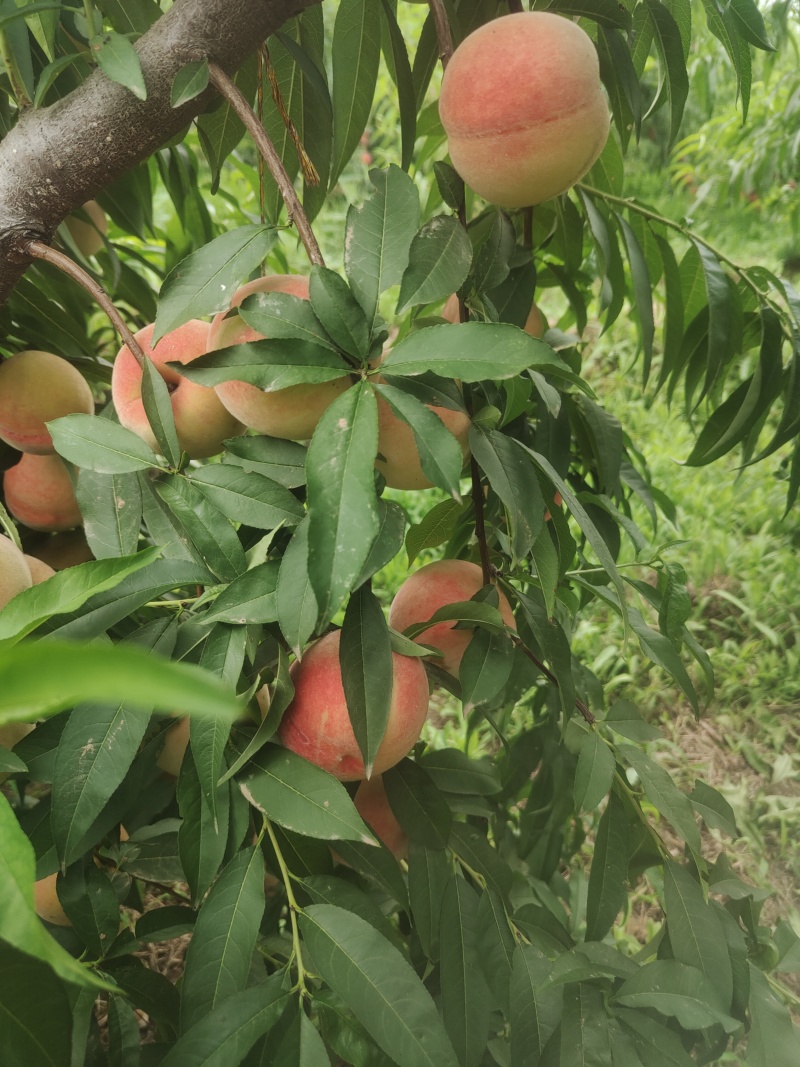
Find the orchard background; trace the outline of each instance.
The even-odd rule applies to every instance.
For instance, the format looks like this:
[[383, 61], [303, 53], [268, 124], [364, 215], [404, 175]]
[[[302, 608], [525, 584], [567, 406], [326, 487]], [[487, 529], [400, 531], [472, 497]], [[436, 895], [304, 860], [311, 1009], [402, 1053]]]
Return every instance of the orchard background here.
[[[450, 167], [437, 105], [442, 64], [465, 36], [519, 3], [271, 2], [267, 0], [87, 0], [83, 5], [0, 3], [0, 283], [3, 356], [44, 349], [66, 359], [91, 386], [96, 409], [49, 422], [83, 521], [74, 532], [37, 532], [0, 509], [6, 536], [58, 572], [14, 596], [13, 545], [2, 558], [0, 628], [0, 1010], [3, 1065], [293, 1064], [656, 1067], [711, 1063], [796, 1067], [798, 1002], [797, 613], [796, 500], [800, 483], [800, 299], [789, 282], [800, 261], [798, 30], [791, 3], [564, 0], [548, 10], [577, 21], [594, 42], [614, 123], [601, 157], [572, 190], [531, 209], [499, 210], [477, 198]], [[468, 645], [460, 673], [424, 659], [431, 689], [427, 721], [411, 754], [387, 771], [378, 844], [352, 801], [356, 790], [277, 743], [299, 672], [288, 668], [318, 636], [339, 627], [348, 712], [364, 763], [373, 763], [389, 716], [393, 651], [419, 667], [426, 631], [389, 629], [388, 610], [411, 570], [443, 558], [472, 562], [481, 581], [448, 610]], [[261, 274], [311, 276], [310, 303], [280, 293], [252, 298], [242, 314], [272, 339], [203, 355], [170, 386], [142, 359], [151, 444], [121, 424], [110, 393], [120, 328], [167, 334], [227, 310], [233, 292]], [[209, 385], [240, 379], [271, 390], [335, 379], [353, 373], [305, 445], [253, 432], [196, 461], [182, 451], [178, 393], [192, 380]], [[375, 472], [379, 395], [410, 428], [400, 467], [420, 445], [429, 489], [396, 490]], [[465, 458], [429, 405], [471, 422]], [[543, 342], [522, 331], [535, 299], [549, 326]], [[52, 397], [52, 379], [32, 377], [24, 405]], [[444, 324], [445, 301], [458, 292], [462, 322]], [[21, 453], [3, 445], [2, 468], [13, 471]]]

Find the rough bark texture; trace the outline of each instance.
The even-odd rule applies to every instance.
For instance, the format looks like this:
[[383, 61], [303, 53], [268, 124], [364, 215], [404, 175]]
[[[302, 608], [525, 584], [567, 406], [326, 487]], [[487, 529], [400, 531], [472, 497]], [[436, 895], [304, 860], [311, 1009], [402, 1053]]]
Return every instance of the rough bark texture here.
[[177, 110], [170, 106], [170, 90], [176, 73], [189, 62], [208, 56], [227, 72], [233, 72], [256, 46], [289, 18], [320, 0], [179, 0], [136, 44], [148, 93], [144, 102], [97, 70], [80, 87], [50, 107], [28, 110], [0, 144], [0, 305], [4, 302], [31, 260], [19, 249], [27, 238], [49, 241], [58, 225], [72, 211], [176, 135], [207, 106], [216, 93], [212, 87]]

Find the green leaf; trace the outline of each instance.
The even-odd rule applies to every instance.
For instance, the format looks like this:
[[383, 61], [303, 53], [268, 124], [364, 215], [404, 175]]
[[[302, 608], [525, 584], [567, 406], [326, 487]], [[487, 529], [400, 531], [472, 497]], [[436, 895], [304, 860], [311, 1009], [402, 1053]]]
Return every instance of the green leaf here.
[[628, 9], [621, 7], [612, 0], [559, 0], [558, 11], [565, 16], [574, 18], [583, 17], [592, 20], [601, 26], [613, 28], [629, 29], [631, 21]]
[[188, 714], [233, 718], [242, 711], [240, 701], [206, 672], [194, 666], [163, 661], [140, 649], [117, 646], [89, 645], [49, 640], [0, 650], [0, 723], [32, 721], [87, 701], [122, 701], [135, 692], [137, 703], [163, 710], [178, 708]]
[[624, 240], [630, 268], [633, 293], [637, 314], [637, 321], [644, 358], [643, 367], [643, 379], [646, 384], [649, 377], [652, 358], [655, 329], [653, 314], [653, 293], [645, 256], [633, 230], [627, 221], [620, 215], [616, 215]]
[[676, 1018], [679, 1024], [687, 1030], [701, 1029], [720, 1024], [727, 1033], [733, 1033], [740, 1027], [739, 1023], [726, 1014], [721, 998], [712, 984], [699, 970], [673, 959], [664, 959], [648, 963], [623, 983], [614, 998], [618, 1004], [633, 1008], [652, 1008], [664, 1015]]
[[328, 874], [307, 876], [303, 880], [302, 885], [314, 904], [332, 904], [362, 918], [389, 940], [402, 950], [403, 944], [397, 931], [372, 898], [363, 890], [343, 879]]
[[346, 596], [353, 588], [378, 532], [379, 522], [373, 467], [377, 449], [377, 404], [372, 388], [364, 382], [360, 382], [337, 398], [322, 416], [308, 450], [307, 464], [309, 527], [309, 575], [319, 606], [322, 620], [330, 619]]
[[435, 548], [447, 542], [453, 534], [458, 520], [464, 513], [466, 505], [456, 500], [449, 499], [440, 502], [424, 515], [421, 521], [417, 524], [410, 526], [406, 534], [405, 541], [409, 567], [425, 548]]
[[412, 840], [409, 844], [408, 869], [408, 890], [415, 927], [426, 956], [433, 961], [438, 960], [440, 948], [440, 925], [443, 893], [452, 873], [452, 865], [445, 851], [439, 848], [429, 848]]
[[587, 929], [586, 934], [587, 941], [598, 941], [607, 934], [626, 900], [626, 883], [630, 853], [628, 816], [624, 806], [616, 794], [612, 793], [599, 823], [589, 879], [586, 912]]
[[83, 518], [84, 533], [93, 554], [98, 560], [129, 555], [136, 551], [142, 519], [142, 497], [138, 479], [134, 473], [112, 474], [100, 474], [84, 468], [78, 471], [76, 496]]
[[[412, 73], [405, 42], [393, 9], [388, 0], [382, 0], [384, 23], [387, 31], [391, 53], [391, 74], [397, 88], [398, 105], [400, 116], [401, 148], [401, 162], [403, 170], [407, 171], [412, 161], [416, 137], [416, 122], [417, 112]], [[389, 62], [384, 45], [384, 54]]]
[[467, 382], [510, 378], [531, 367], [545, 371], [567, 369], [559, 356], [543, 342], [530, 336], [515, 326], [498, 323], [470, 322], [461, 324], [448, 324], [415, 331], [394, 347], [381, 365], [381, 373], [408, 376], [420, 375], [430, 371]]
[[334, 117], [334, 146], [329, 186], [333, 187], [359, 141], [370, 115], [380, 59], [381, 7], [370, 0], [343, 0], [337, 11], [334, 25], [332, 48], [332, 98]]
[[514, 647], [508, 635], [477, 627], [471, 638], [460, 664], [459, 677], [464, 714], [468, 714], [474, 706], [490, 702], [503, 688], [511, 675]]
[[475, 827], [459, 822], [454, 822], [450, 832], [449, 848], [473, 869], [483, 876], [489, 888], [494, 888], [503, 899], [507, 900], [511, 887], [513, 876], [511, 869], [505, 860], [494, 847], [490, 845], [485, 835]]
[[245, 472], [239, 467], [221, 463], [206, 465], [191, 471], [191, 481], [227, 518], [235, 522], [244, 523], [259, 529], [270, 530], [282, 524], [295, 525], [304, 518], [305, 512], [301, 503], [290, 491], [262, 474]]
[[264, 907], [264, 861], [259, 847], [252, 847], [239, 852], [224, 869], [212, 887], [199, 912], [190, 944], [186, 954], [181, 1001], [181, 1029], [184, 1034], [199, 1023], [215, 1008], [245, 989]]
[[241, 436], [226, 442], [226, 462], [240, 466], [247, 471], [255, 471], [289, 489], [304, 485], [306, 480], [305, 467], [307, 448], [300, 443], [263, 436]]
[[199, 61], [189, 62], [176, 73], [171, 87], [170, 100], [171, 107], [176, 108], [193, 99], [206, 89], [209, 79], [209, 71], [207, 58]]
[[232, 295], [247, 279], [252, 271], [262, 262], [275, 240], [275, 228], [259, 224], [250, 224], [226, 232], [183, 259], [168, 275], [161, 288], [155, 327], [152, 339], [153, 346], [162, 337], [191, 319], [225, 310]]
[[683, 55], [683, 48], [679, 28], [669, 9], [658, 0], [646, 0], [647, 7], [659, 55], [660, 79], [656, 100], [665, 92], [669, 105], [669, 148], [674, 143], [679, 131], [688, 92], [688, 76]]
[[750, 967], [751, 994], [749, 1004], [752, 1023], [747, 1046], [747, 1067], [794, 1067], [800, 1055], [800, 1036], [788, 1010], [772, 992], [764, 975], [751, 962]]
[[296, 657], [300, 658], [303, 649], [314, 631], [319, 613], [318, 603], [308, 575], [308, 533], [309, 525], [307, 517], [296, 528], [280, 562], [277, 585], [277, 612], [280, 629]]
[[91, 863], [85, 864], [85, 859], [79, 859], [68, 868], [57, 884], [58, 898], [78, 935], [93, 955], [101, 959], [106, 953], [118, 931], [120, 920], [120, 910], [115, 891], [106, 873]]
[[521, 560], [527, 555], [543, 527], [546, 507], [534, 466], [529, 456], [514, 439], [496, 430], [486, 431], [473, 425], [469, 436], [472, 453], [489, 480], [490, 485], [500, 498], [506, 510], [510, 533], [512, 560]]
[[248, 342], [209, 352], [187, 364], [167, 364], [185, 377], [202, 385], [212, 386], [221, 382], [231, 380], [243, 381], [269, 392], [279, 391], [295, 385], [314, 385], [347, 377], [349, 367], [341, 358], [327, 347], [294, 339], [281, 338]]
[[443, 894], [440, 927], [440, 984], [443, 1021], [461, 1067], [478, 1067], [482, 1059], [489, 1034], [489, 992], [480, 965], [478, 953], [477, 924], [478, 897], [474, 889], [458, 874], [452, 874]]
[[349, 840], [374, 845], [373, 836], [358, 814], [344, 786], [332, 776], [289, 750], [268, 744], [252, 761], [238, 780], [241, 791], [251, 804], [273, 821], [291, 831], [322, 840]]
[[429, 993], [403, 956], [363, 919], [331, 905], [312, 905], [298, 918], [304, 943], [316, 971], [348, 1005], [365, 1028], [384, 1051], [389, 1052], [399, 1067], [456, 1067], [457, 1060]]
[[512, 1067], [536, 1067], [541, 1061], [542, 1052], [561, 1020], [563, 991], [560, 987], [543, 988], [551, 972], [552, 964], [532, 946], [521, 944], [514, 950], [510, 989], [511, 1057]]
[[2, 1018], [3, 1054], [7, 1064], [28, 1067], [62, 1067], [70, 1062], [73, 1020], [66, 987], [44, 963], [20, 952], [5, 942], [0, 942], [0, 1018]]
[[277, 560], [270, 560], [247, 571], [234, 580], [214, 601], [209, 611], [198, 617], [198, 621], [204, 624], [226, 623], [232, 625], [263, 624], [277, 621], [278, 613], [276, 592], [279, 574], [279, 564]]
[[392, 811], [408, 835], [410, 840], [426, 847], [444, 849], [448, 842], [452, 820], [450, 809], [446, 799], [438, 789], [426, 771], [412, 760], [405, 758], [383, 773], [383, 782]]
[[643, 720], [634, 704], [627, 700], [618, 700], [609, 709], [603, 722], [616, 733], [631, 740], [642, 742], [659, 739], [663, 736], [660, 730]]
[[152, 449], [139, 437], [131, 431], [107, 419], [81, 414], [74, 414], [46, 423], [52, 437], [57, 452], [70, 462], [98, 473], [115, 474], [137, 471], [159, 466], [159, 461]]
[[575, 810], [579, 813], [594, 810], [609, 791], [613, 781], [615, 766], [613, 751], [596, 730], [590, 730], [581, 744], [575, 776], [574, 789]]
[[476, 929], [478, 961], [496, 1003], [508, 1014], [510, 1006], [510, 988], [515, 940], [512, 934], [508, 915], [502, 900], [498, 894], [489, 888], [481, 893], [476, 916]]
[[181, 865], [191, 892], [193, 904], [197, 907], [208, 890], [223, 860], [226, 848], [229, 826], [229, 789], [225, 786], [216, 791], [214, 811], [203, 800], [201, 786], [193, 754], [194, 742], [185, 751], [178, 782], [176, 797], [182, 822], [178, 830], [178, 846]]
[[394, 559], [402, 548], [406, 522], [406, 516], [403, 508], [397, 503], [379, 497], [378, 502], [379, 529], [355, 585], [357, 588]]
[[380, 841], [377, 848], [372, 844], [340, 840], [336, 844], [337, 855], [367, 879], [378, 887], [405, 910], [409, 910], [408, 894], [402, 870], [393, 854]]
[[375, 386], [377, 392], [389, 406], [396, 416], [411, 427], [423, 472], [430, 482], [443, 489], [460, 502], [460, 478], [464, 460], [460, 444], [436, 413], [405, 392], [391, 386], [384, 384]]
[[361, 305], [371, 326], [377, 313], [379, 295], [387, 289], [400, 282], [407, 263], [412, 239], [418, 227], [420, 214], [419, 195], [411, 178], [393, 163], [387, 170], [371, 170], [370, 178], [375, 190], [361, 206], [348, 208], [344, 242], [344, 266], [352, 290]]
[[689, 799], [678, 788], [667, 771], [639, 749], [626, 745], [620, 745], [617, 752], [629, 762], [640, 778], [646, 796], [653, 805], [673, 826], [690, 848], [699, 853], [701, 845], [699, 831]]
[[175, 523], [181, 532], [181, 539], [187, 543], [193, 555], [205, 565], [211, 573], [221, 581], [230, 581], [246, 571], [247, 562], [241, 543], [230, 522], [217, 507], [212, 504], [198, 488], [183, 475], [170, 475], [156, 483], [156, 491], [168, 508]]
[[138, 1067], [140, 1050], [139, 1018], [126, 998], [119, 996], [111, 996], [108, 1003], [108, 1047], [110, 1060], [121, 1067]]
[[179, 466], [182, 451], [179, 444], [175, 425], [173, 409], [170, 394], [165, 380], [156, 368], [152, 360], [145, 357], [141, 386], [141, 395], [145, 414], [155, 437], [160, 451], [173, 469]]
[[141, 101], [147, 100], [147, 92], [138, 55], [132, 43], [123, 35], [113, 32], [108, 32], [94, 38], [90, 42], [93, 55], [103, 72], [111, 79], [129, 89]]
[[[212, 173], [212, 181], [211, 192], [215, 194], [218, 188], [222, 165], [241, 140], [245, 132], [244, 126], [229, 104], [225, 101], [215, 109], [198, 116], [197, 127], [201, 146]], [[235, 85], [250, 103], [255, 103], [257, 87], [257, 64], [255, 54], [246, 59], [233, 76]], [[250, 272], [258, 265], [256, 261], [243, 274], [237, 286], [246, 279]]]
[[310, 300], [312, 308], [327, 333], [341, 350], [363, 361], [369, 352], [370, 338], [370, 329], [363, 310], [347, 283], [336, 272], [318, 265], [313, 265], [310, 279]]
[[499, 609], [486, 602], [479, 601], [473, 600], [450, 603], [439, 609], [426, 621], [408, 626], [405, 631], [406, 635], [413, 639], [419, 636], [431, 627], [441, 622], [448, 621], [467, 622], [484, 627], [498, 633], [505, 633], [505, 623], [500, 613]]
[[500, 776], [492, 763], [486, 759], [471, 758], [457, 748], [445, 748], [427, 752], [417, 760], [418, 765], [425, 769], [440, 789], [450, 793], [484, 796], [490, 796], [500, 791], [501, 787]]
[[765, 51], [772, 51], [776, 50], [769, 40], [763, 17], [756, 4], [751, 0], [731, 0], [729, 7], [733, 17], [733, 21], [741, 37], [750, 44]]
[[410, 245], [408, 265], [403, 274], [396, 311], [400, 315], [411, 306], [429, 303], [445, 298], [460, 288], [467, 278], [472, 260], [472, 246], [465, 230], [457, 219], [448, 215], [438, 215], [426, 222], [415, 235]]
[[560, 1047], [562, 1064], [572, 1063], [595, 1067], [612, 1067], [612, 1052], [609, 1019], [605, 1006], [604, 992], [598, 986], [587, 983], [571, 983], [564, 989]]
[[276, 679], [268, 709], [252, 738], [232, 763], [220, 780], [220, 784], [238, 772], [274, 735], [283, 714], [293, 698], [294, 688], [289, 671], [287, 653], [281, 648], [279, 652], [278, 664], [274, 669]]
[[697, 779], [689, 799], [694, 809], [703, 819], [708, 826], [721, 830], [733, 838], [740, 836], [736, 823], [735, 814], [731, 806], [719, 792], [702, 780]]
[[348, 713], [364, 764], [367, 778], [371, 776], [372, 768], [388, 722], [393, 688], [394, 665], [388, 628], [380, 603], [370, 589], [365, 585], [351, 595], [344, 617], [339, 648], [339, 660]]
[[309, 300], [281, 292], [256, 292], [247, 297], [240, 307], [239, 314], [246, 324], [265, 338], [277, 339], [281, 338], [301, 340], [336, 351], [336, 347], [315, 313]]

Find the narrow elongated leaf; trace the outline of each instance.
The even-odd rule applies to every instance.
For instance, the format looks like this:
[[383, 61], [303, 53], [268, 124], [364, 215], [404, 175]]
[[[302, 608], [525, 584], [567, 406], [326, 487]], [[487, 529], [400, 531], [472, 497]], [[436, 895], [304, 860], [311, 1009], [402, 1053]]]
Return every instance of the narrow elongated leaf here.
[[311, 905], [299, 918], [304, 942], [315, 969], [351, 1009], [368, 1032], [400, 1067], [456, 1067], [458, 1062], [429, 994], [418, 977], [398, 951], [363, 919], [332, 905]]
[[214, 810], [203, 802], [200, 781], [193, 756], [194, 746], [194, 741], [184, 754], [177, 790], [177, 800], [182, 821], [178, 831], [178, 846], [181, 865], [191, 892], [193, 903], [198, 906], [218, 871], [224, 856], [228, 837], [229, 793], [227, 786], [221, 788], [215, 796]]
[[426, 222], [413, 238], [410, 248], [408, 265], [403, 275], [396, 313], [401, 314], [411, 306], [433, 302], [444, 298], [459, 289], [466, 279], [472, 260], [472, 247], [466, 232], [457, 219], [449, 215], [438, 215]]
[[447, 792], [459, 794], [490, 796], [500, 791], [501, 785], [500, 777], [494, 766], [489, 760], [472, 758], [456, 748], [447, 748], [427, 752], [415, 761], [429, 773], [439, 788]]
[[531, 945], [517, 945], [514, 951], [510, 988], [511, 1060], [512, 1067], [536, 1067], [540, 1063], [543, 1050], [561, 1020], [563, 992], [560, 987], [542, 989], [552, 969], [552, 964]]
[[197, 618], [203, 624], [226, 623], [239, 626], [249, 624], [277, 622], [278, 614], [276, 592], [280, 564], [275, 560], [270, 560], [247, 571], [234, 580], [216, 599], [208, 612]]
[[181, 261], [166, 278], [161, 289], [152, 344], [156, 344], [161, 337], [193, 318], [225, 310], [232, 295], [247, 279], [252, 271], [264, 258], [275, 240], [275, 228], [259, 224], [250, 224], [224, 233]]
[[510, 676], [513, 663], [513, 645], [508, 635], [477, 627], [462, 658], [459, 670], [459, 680], [461, 684], [461, 696], [465, 715], [475, 706], [489, 702], [502, 690]]
[[308, 518], [297, 526], [281, 560], [276, 592], [277, 616], [281, 631], [296, 657], [300, 658], [304, 647], [315, 628], [319, 612], [317, 599], [311, 584], [308, 571]]
[[792, 1021], [789, 1011], [776, 997], [771, 990], [766, 977], [750, 962], [751, 997], [749, 1003], [752, 1023], [747, 1046], [747, 1067], [794, 1067], [800, 1054], [800, 1033]]
[[338, 9], [334, 26], [332, 47], [334, 132], [333, 155], [329, 183], [331, 188], [340, 175], [357, 144], [368, 121], [374, 93], [380, 58], [380, 34], [381, 10], [379, 5], [368, 0], [343, 0]]
[[440, 980], [443, 1021], [461, 1067], [476, 1067], [481, 1062], [489, 1033], [489, 992], [479, 963], [477, 931], [478, 895], [462, 877], [453, 873], [444, 891], [440, 924]]
[[527, 555], [544, 524], [545, 504], [533, 464], [529, 456], [512, 438], [496, 430], [486, 431], [474, 425], [470, 430], [470, 447], [475, 458], [489, 480], [491, 488], [497, 493], [506, 509], [511, 537], [512, 558], [519, 560]]
[[178, 440], [170, 394], [165, 380], [155, 367], [151, 359], [146, 357], [143, 372], [141, 386], [141, 394], [145, 414], [158, 444], [161, 453], [172, 467], [177, 468], [180, 462], [181, 450]]
[[618, 751], [631, 765], [638, 774], [647, 797], [654, 806], [673, 826], [692, 849], [699, 852], [700, 848], [700, 835], [690, 801], [678, 788], [667, 771], [640, 750], [628, 745], [620, 745]]
[[403, 169], [407, 171], [413, 158], [414, 147], [416, 138], [416, 122], [417, 112], [412, 73], [405, 42], [393, 9], [388, 0], [382, 0], [383, 14], [388, 35], [392, 59], [393, 79], [397, 88], [398, 104], [400, 115], [401, 147], [401, 161]]
[[314, 904], [332, 904], [362, 918], [402, 950], [404, 945], [395, 928], [370, 896], [360, 888], [341, 878], [327, 874], [306, 876], [303, 880], [303, 887]]
[[112, 474], [100, 474], [83, 468], [78, 471], [76, 495], [83, 518], [83, 528], [88, 543], [96, 559], [114, 558], [134, 553], [138, 542], [142, 517], [142, 496], [138, 479], [134, 473]]
[[611, 787], [614, 774], [615, 762], [612, 750], [597, 731], [590, 731], [581, 744], [576, 772], [574, 789], [575, 807], [577, 812], [590, 811], [596, 808]]
[[409, 846], [408, 869], [408, 886], [411, 910], [413, 914], [416, 929], [424, 951], [428, 958], [435, 962], [439, 957], [441, 909], [443, 892], [452, 874], [452, 867], [445, 851], [439, 848], [428, 848], [411, 840]]
[[189, 542], [193, 555], [202, 561], [212, 574], [222, 581], [231, 581], [244, 572], [247, 565], [244, 551], [237, 535], [230, 522], [215, 505], [211, 503], [195, 485], [182, 475], [171, 475], [157, 483], [157, 492], [168, 508], [183, 537]]
[[336, 851], [338, 856], [399, 904], [404, 910], [409, 911], [408, 894], [402, 871], [395, 857], [382, 842], [378, 842], [378, 847], [361, 842], [339, 840], [336, 845]]
[[79, 467], [106, 474], [120, 474], [159, 466], [159, 461], [150, 447], [133, 432], [107, 419], [81, 414], [74, 414], [47, 423], [56, 451], [65, 458]]
[[108, 32], [92, 40], [91, 44], [93, 53], [99, 66], [109, 78], [127, 88], [140, 100], [147, 100], [147, 92], [138, 55], [133, 45], [126, 36], [113, 32]]
[[393, 679], [393, 660], [388, 628], [380, 603], [367, 586], [363, 586], [351, 596], [344, 618], [339, 649], [339, 658], [348, 713], [364, 764], [367, 777], [371, 777], [372, 767], [387, 725], [392, 697]]
[[256, 847], [240, 851], [224, 869], [210, 891], [199, 913], [186, 957], [181, 1000], [181, 1029], [184, 1034], [197, 1024], [226, 999], [245, 989], [264, 907], [264, 862], [260, 849]]
[[609, 1018], [606, 1012], [603, 992], [599, 987], [586, 983], [574, 983], [565, 987], [561, 1025], [561, 1039], [560, 1046], [562, 1062], [580, 1064], [584, 1067], [612, 1067], [611, 1035], [609, 1028]]
[[0, 942], [0, 1018], [2, 1018], [3, 1054], [8, 1064], [29, 1067], [62, 1067], [70, 1062], [73, 1020], [68, 995], [68, 989], [43, 962], [21, 952], [4, 942]]
[[240, 307], [239, 313], [244, 322], [266, 338], [286, 338], [306, 341], [336, 351], [336, 346], [323, 328], [309, 301], [287, 293], [277, 292], [257, 292], [247, 297]]
[[379, 529], [355, 585], [357, 588], [394, 559], [402, 548], [406, 522], [406, 516], [403, 508], [397, 503], [379, 497], [378, 502]]
[[454, 822], [451, 829], [449, 848], [472, 868], [483, 876], [489, 888], [494, 888], [506, 902], [513, 878], [511, 868], [497, 850], [490, 845], [485, 835], [475, 827], [459, 822]]
[[717, 990], [725, 1010], [730, 1010], [733, 991], [733, 980], [731, 964], [721, 923], [715, 911], [704, 898], [702, 889], [687, 869], [672, 862], [666, 862], [664, 870], [664, 903], [671, 948], [676, 959], [701, 971]]
[[733, 838], [740, 836], [736, 823], [735, 813], [726, 799], [715, 789], [699, 779], [695, 781], [693, 792], [688, 796], [695, 811], [699, 813], [708, 826], [720, 829]]
[[373, 465], [377, 450], [377, 403], [371, 387], [362, 382], [342, 394], [323, 414], [309, 447], [307, 461], [309, 525], [308, 567], [310, 580], [316, 596], [322, 619], [329, 620], [354, 585], [379, 529], [378, 508], [374, 482]]
[[226, 461], [261, 474], [289, 489], [304, 485], [306, 480], [305, 465], [307, 448], [296, 442], [261, 436], [254, 437], [242, 436], [226, 442]]
[[303, 506], [290, 491], [271, 479], [255, 472], [247, 473], [239, 467], [221, 463], [207, 464], [192, 473], [191, 481], [228, 519], [266, 530], [272, 529], [280, 524], [295, 525], [301, 521], [305, 513]]
[[268, 745], [252, 761], [247, 770], [238, 780], [239, 787], [249, 802], [273, 821], [288, 829], [306, 836], [328, 840], [347, 840], [375, 844], [368, 828], [361, 819], [343, 785], [329, 774], [290, 751], [274, 745]]
[[496, 892], [487, 888], [481, 893], [476, 918], [476, 929], [478, 961], [496, 1003], [507, 1013], [510, 1007], [510, 984], [515, 944], [506, 910], [502, 900]]
[[605, 936], [625, 902], [626, 893], [625, 886], [630, 853], [628, 819], [623, 804], [613, 792], [599, 823], [589, 880], [586, 914], [587, 925], [586, 940], [599, 940]]
[[384, 384], [376, 386], [377, 392], [390, 407], [395, 415], [411, 427], [423, 472], [431, 483], [443, 489], [460, 502], [460, 479], [464, 458], [460, 444], [437, 414], [405, 392]]
[[436, 548], [448, 541], [454, 530], [458, 519], [463, 513], [465, 505], [453, 499], [443, 501], [433, 507], [418, 524], [412, 525], [407, 532], [405, 541], [409, 567], [413, 562], [424, 548]]
[[680, 31], [669, 9], [658, 0], [646, 0], [649, 15], [659, 55], [660, 69], [660, 83], [657, 98], [661, 96], [662, 88], [669, 103], [669, 146], [673, 144], [678, 134], [688, 93], [688, 77], [684, 61]]
[[69, 867], [56, 885], [58, 898], [78, 935], [95, 956], [101, 959], [110, 947], [119, 927], [120, 919], [119, 903], [111, 883], [105, 872], [90, 862], [87, 866], [82, 858]]
[[727, 276], [715, 254], [701, 242], [695, 242], [702, 263], [707, 295], [709, 320], [708, 333], [708, 357], [703, 392], [703, 396], [713, 387], [735, 351], [738, 342], [735, 336], [733, 306], [736, 291], [734, 286], [730, 284]]
[[173, 80], [170, 95], [170, 104], [174, 109], [194, 98], [205, 90], [208, 84], [209, 76], [208, 60], [202, 60], [188, 63], [179, 70]]
[[700, 1029], [720, 1024], [727, 1033], [732, 1033], [741, 1025], [725, 1013], [721, 998], [709, 980], [697, 969], [672, 959], [653, 961], [643, 967], [623, 983], [615, 997], [618, 1003], [626, 1007], [652, 1008], [664, 1015], [674, 1017], [685, 1029]]
[[341, 350], [359, 359], [364, 359], [369, 352], [370, 330], [363, 310], [345, 281], [335, 271], [316, 265], [312, 269], [310, 283], [310, 299], [312, 307], [327, 333]]
[[445, 797], [439, 791], [426, 771], [407, 757], [383, 773], [383, 780], [390, 806], [411, 840], [430, 848], [445, 848], [449, 838], [452, 816]]

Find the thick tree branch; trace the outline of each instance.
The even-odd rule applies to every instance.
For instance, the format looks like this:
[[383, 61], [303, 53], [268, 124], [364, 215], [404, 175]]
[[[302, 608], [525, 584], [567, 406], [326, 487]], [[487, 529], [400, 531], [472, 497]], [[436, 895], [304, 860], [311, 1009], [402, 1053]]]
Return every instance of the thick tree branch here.
[[146, 101], [139, 101], [131, 92], [96, 70], [81, 86], [49, 108], [27, 109], [0, 144], [0, 305], [5, 301], [31, 259], [24, 249], [28, 239], [49, 242], [58, 225], [72, 211], [182, 131], [217, 95], [213, 86], [178, 109], [170, 107], [170, 91], [176, 73], [188, 63], [209, 56], [225, 71], [234, 71], [265, 37], [317, 0], [180, 0], [136, 43], [148, 93]]

